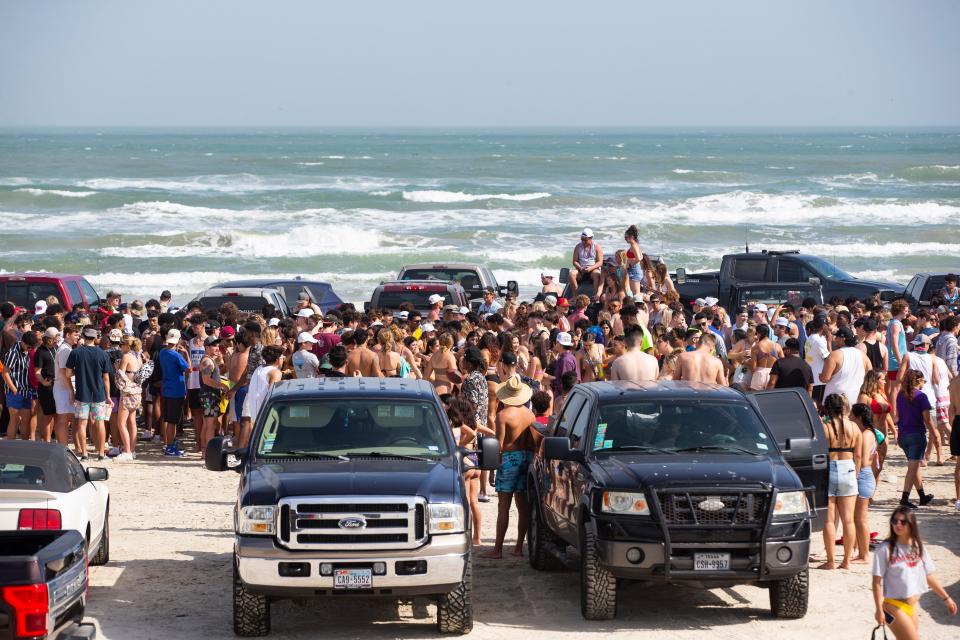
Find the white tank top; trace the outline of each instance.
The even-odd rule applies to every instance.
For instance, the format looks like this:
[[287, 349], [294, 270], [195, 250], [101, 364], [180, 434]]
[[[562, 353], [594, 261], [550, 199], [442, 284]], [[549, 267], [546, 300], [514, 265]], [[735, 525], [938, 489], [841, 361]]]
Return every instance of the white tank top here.
[[247, 395], [244, 401], [242, 416], [255, 419], [269, 391], [269, 386], [268, 379], [270, 372], [276, 370], [277, 366], [272, 366], [262, 365], [255, 370], [250, 378]]
[[834, 374], [830, 381], [826, 383], [824, 391], [824, 398], [832, 394], [844, 394], [851, 406], [856, 403], [865, 375], [862, 354], [856, 347], [845, 347], [837, 350], [843, 354], [843, 361], [840, 367]]
[[925, 394], [930, 402], [931, 407], [936, 407], [936, 397], [937, 395], [933, 386], [932, 375], [933, 360], [929, 353], [910, 352], [908, 360], [908, 369], [918, 371], [922, 373], [925, 381], [924, 385], [921, 389]]
[[949, 393], [950, 373], [945, 361], [941, 358], [937, 357], [934, 360], [937, 367], [939, 378], [939, 383], [935, 389], [935, 393], [938, 399], [943, 398], [949, 398]]

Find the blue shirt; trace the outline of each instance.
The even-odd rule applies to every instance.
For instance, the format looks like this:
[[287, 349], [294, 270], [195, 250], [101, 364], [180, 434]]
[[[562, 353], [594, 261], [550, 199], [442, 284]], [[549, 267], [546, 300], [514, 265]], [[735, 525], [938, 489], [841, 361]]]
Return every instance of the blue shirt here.
[[162, 397], [181, 398], [186, 396], [186, 389], [184, 377], [184, 373], [189, 369], [189, 365], [182, 355], [173, 348], [163, 348], [158, 355], [158, 360], [162, 373]]

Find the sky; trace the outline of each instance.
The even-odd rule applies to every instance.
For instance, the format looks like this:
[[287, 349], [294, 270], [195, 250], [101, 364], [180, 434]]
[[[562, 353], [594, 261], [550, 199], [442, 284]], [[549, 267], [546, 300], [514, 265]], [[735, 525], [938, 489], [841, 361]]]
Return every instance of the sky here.
[[453, 0], [270, 0], [165, 0], [161, 2], [0, 0], [0, 127], [88, 126], [207, 127], [499, 127], [522, 126], [577, 127], [810, 127], [859, 126], [954, 127], [960, 125], [960, 1], [749, 1], [539, 0], [464, 2]]

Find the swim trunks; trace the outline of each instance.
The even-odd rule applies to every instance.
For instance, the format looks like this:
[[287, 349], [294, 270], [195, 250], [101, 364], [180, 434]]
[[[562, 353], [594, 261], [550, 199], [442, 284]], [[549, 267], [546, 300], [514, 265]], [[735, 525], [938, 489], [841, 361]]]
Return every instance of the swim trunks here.
[[527, 471], [533, 457], [532, 451], [510, 451], [502, 453], [502, 460], [497, 472], [495, 480], [495, 490], [499, 493], [514, 493], [526, 491]]

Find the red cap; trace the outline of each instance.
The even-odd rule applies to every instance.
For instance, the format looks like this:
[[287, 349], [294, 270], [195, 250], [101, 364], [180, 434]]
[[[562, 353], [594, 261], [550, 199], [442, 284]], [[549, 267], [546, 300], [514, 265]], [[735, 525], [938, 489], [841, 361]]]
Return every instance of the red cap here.
[[233, 338], [235, 335], [235, 329], [231, 326], [228, 325], [221, 328], [220, 333], [220, 338]]
[[557, 306], [564, 306], [568, 307], [569, 306], [569, 302], [566, 298], [560, 297], [557, 301]]

